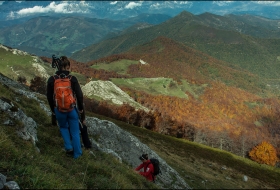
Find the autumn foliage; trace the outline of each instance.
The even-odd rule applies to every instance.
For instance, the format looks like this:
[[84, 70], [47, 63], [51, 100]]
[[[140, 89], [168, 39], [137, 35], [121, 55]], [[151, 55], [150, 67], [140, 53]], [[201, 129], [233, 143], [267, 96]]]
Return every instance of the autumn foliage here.
[[255, 161], [261, 164], [265, 164], [273, 166], [275, 166], [275, 165], [278, 160], [276, 150], [271, 144], [265, 141], [264, 141], [258, 145], [251, 150], [249, 154], [250, 158]]
[[[70, 59], [72, 71], [82, 74], [90, 79], [107, 80], [111, 78], [135, 78], [139, 77], [148, 78], [161, 77], [172, 78], [174, 82], [180, 85], [181, 80], [187, 81], [194, 86], [206, 86], [198, 89], [194, 88], [185, 92], [188, 98], [182, 98], [160, 94], [154, 94], [122, 86], [119, 87], [136, 101], [150, 110], [150, 112], [146, 112], [142, 110], [136, 110], [128, 104], [120, 106], [114, 105], [104, 101], [92, 100], [85, 98], [85, 106], [87, 110], [132, 124], [136, 126], [143, 127], [164, 134], [186, 139], [210, 146], [226, 150], [241, 156], [245, 157], [255, 145], [261, 142], [268, 142], [275, 145], [280, 143], [280, 101], [278, 97], [264, 98], [256, 94], [265, 88], [258, 77], [248, 72], [229, 65], [208, 55], [163, 37], [160, 37], [149, 44], [136, 48], [132, 48], [127, 52], [102, 58], [85, 63], [78, 62]], [[137, 64], [131, 64], [127, 69], [127, 75], [119, 74], [113, 71], [99, 70], [90, 67], [95, 64], [106, 63], [108, 64], [123, 59], [136, 61], [141, 59], [148, 63], [147, 65]], [[252, 159], [258, 159], [259, 153], [255, 153], [252, 149]], [[272, 165], [276, 163], [265, 157], [265, 163]], [[46, 62], [51, 63], [51, 58], [41, 57]], [[280, 144], [277, 149], [280, 156]], [[172, 85], [166, 88], [172, 88]]]

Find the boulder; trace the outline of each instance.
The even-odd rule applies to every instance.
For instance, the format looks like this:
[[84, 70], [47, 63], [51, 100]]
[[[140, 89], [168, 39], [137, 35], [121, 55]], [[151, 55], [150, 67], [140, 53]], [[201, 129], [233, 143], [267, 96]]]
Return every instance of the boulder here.
[[94, 145], [93, 146], [102, 151], [113, 155], [129, 164], [133, 169], [137, 167], [140, 163], [139, 156], [144, 153], [148, 154], [150, 158], [157, 158], [160, 163], [161, 174], [156, 177], [155, 183], [162, 188], [175, 189], [191, 189], [189, 185], [180, 177], [180, 175], [152, 150], [148, 146], [144, 144], [140, 141], [134, 136], [128, 132], [122, 129], [113, 123], [109, 121], [105, 120], [100, 120], [96, 118], [91, 117], [87, 117], [86, 121], [88, 128], [89, 137], [98, 136], [98, 139], [91, 139]]

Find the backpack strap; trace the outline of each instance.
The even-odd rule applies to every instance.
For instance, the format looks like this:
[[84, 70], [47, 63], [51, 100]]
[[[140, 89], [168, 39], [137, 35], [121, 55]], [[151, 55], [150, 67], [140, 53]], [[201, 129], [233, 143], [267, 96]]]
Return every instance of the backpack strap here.
[[55, 75], [53, 75], [54, 80], [55, 80], [59, 78], [60, 78], [57, 74]]

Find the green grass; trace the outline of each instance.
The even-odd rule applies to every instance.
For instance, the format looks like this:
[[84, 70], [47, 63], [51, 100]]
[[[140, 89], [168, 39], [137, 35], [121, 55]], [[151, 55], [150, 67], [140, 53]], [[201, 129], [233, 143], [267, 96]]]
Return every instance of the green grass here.
[[133, 64], [138, 64], [139, 61], [129, 60], [124, 59], [122, 60], [116, 61], [108, 64], [106, 63], [98, 63], [94, 65], [91, 66], [91, 68], [98, 69], [98, 70], [101, 69], [108, 71], [114, 71], [119, 74], [127, 74], [128, 67]]
[[2, 73], [7, 76], [11, 78], [15, 78], [17, 77], [16, 73], [12, 71], [11, 66], [14, 68], [14, 71], [18, 71], [18, 74], [20, 74], [24, 72], [22, 71], [27, 72], [23, 69], [25, 68], [32, 67], [32, 63], [31, 65], [32, 60], [33, 60], [31, 56], [25, 56], [19, 55], [21, 56], [15, 55], [10, 51], [6, 51], [5, 49], [0, 48], [0, 56], [2, 60], [1, 61], [0, 68]]
[[85, 85], [87, 82], [87, 80], [85, 76], [81, 74], [75, 72], [71, 72], [70, 74], [76, 77], [81, 85]]
[[183, 85], [179, 85], [173, 80], [169, 78], [165, 78], [161, 77], [163, 78], [132, 78], [128, 79], [112, 78], [111, 81], [118, 86], [122, 86], [127, 87], [133, 89], [135, 89], [149, 93], [157, 95], [164, 94], [162, 95], [174, 96], [182, 98], [188, 98], [188, 97], [185, 93], [184, 89], [189, 89], [190, 85], [186, 82], [183, 83]]
[[163, 77], [159, 78], [132, 78], [128, 79], [116, 78], [112, 78], [111, 81], [116, 85], [122, 87], [122, 86], [127, 87], [131, 89], [137, 89], [137, 90], [156, 95], [162, 95], [173, 96], [181, 98], [185, 98], [188, 99], [188, 95], [185, 93], [187, 92], [191, 94], [194, 98], [199, 98], [200, 95], [203, 94], [204, 90], [208, 85], [209, 84], [197, 85], [191, 84], [187, 81], [185, 80], [181, 80], [182, 84], [179, 84], [172, 79], [170, 78], [166, 78]]
[[204, 90], [208, 85], [209, 84], [205, 84], [199, 85], [191, 84], [185, 80], [180, 80], [182, 81], [181, 90], [184, 92], [189, 92], [194, 98], [198, 99], [200, 95], [202, 95], [204, 91]]
[[[0, 56], [1, 62], [0, 67], [1, 73], [10, 78], [16, 80], [19, 75], [26, 77], [27, 81], [29, 81], [35, 77], [36, 76], [40, 76], [40, 74], [35, 70], [37, 69], [31, 65], [35, 63], [34, 58], [30, 55], [18, 55], [14, 54], [10, 51], [6, 51], [5, 49], [1, 48], [0, 49]], [[47, 74], [51, 75], [55, 72], [54, 71], [49, 65], [45, 64], [39, 64], [46, 70]]]

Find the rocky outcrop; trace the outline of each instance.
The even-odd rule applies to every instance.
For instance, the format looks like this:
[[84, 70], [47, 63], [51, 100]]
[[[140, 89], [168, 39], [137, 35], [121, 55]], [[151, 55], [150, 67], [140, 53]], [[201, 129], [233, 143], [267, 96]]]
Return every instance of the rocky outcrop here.
[[123, 130], [119, 127], [113, 123], [105, 120], [100, 120], [89, 116], [86, 120], [89, 136], [98, 136], [98, 140], [91, 139], [95, 147], [100, 150], [111, 154], [117, 157], [117, 159], [125, 160], [125, 162], [130, 164], [132, 168], [136, 168], [140, 163], [139, 156], [144, 153], [148, 154], [150, 158], [156, 158], [160, 161], [161, 174], [157, 176], [156, 183], [158, 185], [162, 188], [173, 189], [191, 189], [187, 183], [181, 178], [177, 171], [172, 168], [161, 158], [152, 150], [146, 145], [140, 142], [136, 137], [129, 133]]
[[13, 105], [13, 104], [10, 100], [3, 98], [1, 98], [0, 101], [0, 111], [7, 113], [10, 117], [10, 119], [5, 121], [4, 122], [3, 124], [9, 125], [13, 125], [14, 122], [12, 121], [16, 120], [21, 121], [23, 124], [23, 126], [18, 129], [17, 128], [17, 133], [22, 139], [27, 140], [31, 140], [31, 141], [36, 147], [36, 142], [38, 141], [37, 134], [37, 129], [36, 131], [37, 126], [36, 122], [30, 117], [26, 116], [24, 112], [20, 109]]
[[[39, 99], [38, 96], [42, 96], [43, 95], [34, 92], [30, 92], [27, 86], [21, 84], [7, 77], [0, 73], [0, 83], [17, 93], [17, 94], [25, 96], [28, 98], [36, 100], [38, 103], [39, 101], [40, 106], [47, 114], [49, 116], [51, 115], [51, 111], [49, 110], [48, 106], [46, 106], [45, 102]], [[17, 99], [19, 98], [15, 97], [15, 101], [17, 101]]]
[[149, 111], [149, 109], [134, 101], [131, 97], [110, 81], [103, 81], [100, 80], [96, 81], [91, 81], [81, 88], [84, 94], [84, 95], [90, 97], [94, 95], [99, 97], [104, 100], [111, 101], [115, 104], [120, 105], [127, 103], [136, 109], [141, 109], [147, 112]]
[[0, 83], [7, 87], [8, 88], [13, 88], [14, 90], [19, 89], [24, 90], [28, 90], [28, 87], [21, 84], [5, 76], [1, 73], [0, 74]]

